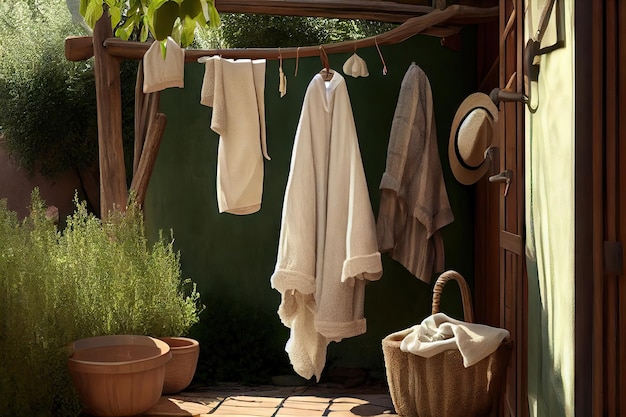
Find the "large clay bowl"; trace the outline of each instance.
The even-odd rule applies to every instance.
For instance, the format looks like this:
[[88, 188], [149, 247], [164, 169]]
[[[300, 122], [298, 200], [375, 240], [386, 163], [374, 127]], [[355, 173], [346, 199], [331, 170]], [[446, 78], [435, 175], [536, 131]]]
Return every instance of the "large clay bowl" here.
[[132, 416], [144, 413], [155, 405], [160, 400], [165, 374], [165, 365], [172, 357], [168, 343], [146, 336], [124, 335], [113, 335], [111, 336], [101, 336], [78, 340], [72, 344], [68, 367], [85, 412], [94, 416]]

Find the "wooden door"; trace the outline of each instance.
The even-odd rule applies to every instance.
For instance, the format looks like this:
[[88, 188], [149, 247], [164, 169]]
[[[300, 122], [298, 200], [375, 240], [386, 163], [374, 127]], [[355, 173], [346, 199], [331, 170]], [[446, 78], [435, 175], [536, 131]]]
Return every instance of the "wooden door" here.
[[[500, 310], [500, 325], [510, 331], [514, 344], [510, 365], [507, 387], [507, 401], [510, 406], [506, 408], [505, 415], [512, 413], [518, 417], [528, 416], [527, 387], [527, 286], [523, 240], [524, 220], [524, 104], [517, 102], [502, 102], [499, 104], [500, 150], [499, 154], [500, 171], [509, 170], [512, 175], [508, 191], [505, 184], [500, 185], [499, 214], [499, 248]], [[523, 90], [523, 0], [501, 0], [500, 5], [500, 87], [508, 85], [515, 91], [519, 92]]]
[[[586, 20], [589, 30], [577, 34], [577, 42], [590, 39], [588, 50], [576, 50], [582, 60], [587, 59], [588, 66], [581, 65], [581, 79], [586, 73], [582, 72], [590, 68], [590, 90], [584, 91], [584, 80], [580, 80], [581, 100], [576, 102], [582, 119], [591, 119], [590, 130], [583, 125], [577, 132], [577, 144], [581, 149], [577, 179], [589, 175], [583, 169], [591, 167], [591, 182], [585, 190], [591, 198], [576, 203], [581, 215], [577, 222], [587, 221], [591, 226], [576, 236], [584, 244], [588, 238], [591, 256], [585, 257], [581, 247], [581, 258], [586, 260], [590, 266], [582, 264], [577, 270], [577, 289], [583, 298], [577, 308], [588, 316], [577, 316], [576, 329], [582, 329], [592, 316], [590, 346], [584, 343], [582, 330], [577, 341], [577, 378], [591, 380], [591, 393], [586, 392], [584, 381], [577, 386], [577, 396], [585, 398], [591, 394], [591, 408], [584, 400], [579, 404], [581, 412], [592, 409], [588, 415], [613, 417], [624, 416], [626, 411], [626, 279], [623, 258], [624, 252], [623, 243], [626, 239], [626, 101], [626, 5], [620, 0], [611, 0], [603, 2], [594, 2], [585, 15], [585, 5], [578, 1], [576, 14]], [[592, 295], [590, 302], [584, 304], [586, 291]], [[592, 366], [585, 365], [583, 359], [588, 359]]]
[[[514, 342], [508, 375], [506, 399], [502, 414], [523, 417], [528, 416], [527, 385], [527, 280], [525, 265], [523, 232], [524, 228], [524, 104], [515, 102], [500, 102], [499, 106], [499, 142], [490, 176], [508, 170], [512, 175], [510, 185], [489, 182], [487, 177], [476, 183], [476, 240], [475, 301], [477, 322], [508, 329]], [[500, 0], [499, 37], [499, 68], [498, 83], [500, 88], [508, 86], [514, 91], [523, 91], [522, 63], [523, 49], [523, 0]]]

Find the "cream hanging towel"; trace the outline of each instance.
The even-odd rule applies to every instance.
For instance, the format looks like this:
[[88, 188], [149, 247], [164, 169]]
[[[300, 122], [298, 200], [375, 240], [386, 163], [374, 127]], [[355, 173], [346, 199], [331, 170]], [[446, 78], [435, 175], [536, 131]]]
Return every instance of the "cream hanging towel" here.
[[267, 153], [264, 99], [265, 75], [266, 61], [243, 59], [238, 60], [224, 59], [218, 56], [201, 58], [197, 61], [205, 63], [205, 71], [201, 94], [201, 104], [212, 107], [211, 129], [220, 135], [218, 149], [217, 176], [217, 196], [219, 212], [225, 212], [240, 215], [250, 214], [258, 211], [261, 207], [264, 171], [263, 158], [270, 159]]
[[289, 176], [284, 200], [277, 262], [271, 281], [272, 287], [280, 291], [282, 300], [278, 312], [282, 322], [292, 330], [286, 347], [291, 363], [298, 374], [308, 379], [314, 376], [319, 380], [326, 358], [326, 348], [329, 343], [364, 333], [367, 329], [364, 314], [365, 285], [369, 281], [380, 279], [382, 272], [381, 258], [377, 249], [375, 223], [363, 168], [353, 116], [345, 81], [335, 70], [332, 79], [326, 83], [320, 74], [315, 75], [307, 89], [294, 143]]

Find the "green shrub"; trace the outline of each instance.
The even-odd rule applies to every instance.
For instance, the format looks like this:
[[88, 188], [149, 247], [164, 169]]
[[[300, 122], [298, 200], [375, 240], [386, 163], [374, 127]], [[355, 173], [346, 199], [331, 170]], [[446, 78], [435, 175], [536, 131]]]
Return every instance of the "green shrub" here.
[[291, 47], [315, 45], [348, 40], [358, 39], [379, 34], [392, 29], [396, 25], [388, 23], [362, 20], [296, 16], [284, 16], [228, 13], [221, 15], [221, 25], [216, 28], [197, 28], [196, 37], [193, 47], [198, 48], [229, 48], [264, 47]]
[[80, 168], [90, 165], [97, 157], [97, 138], [95, 87], [92, 65], [92, 60], [80, 62], [70, 62], [65, 59], [63, 42], [66, 36], [73, 34], [79, 35], [85, 33], [79, 26], [71, 23], [71, 18], [64, 1], [55, 0], [48, 2], [0, 2], [0, 109], [0, 131], [4, 136], [8, 150], [22, 166], [33, 173], [38, 165], [44, 175], [52, 177], [70, 168]]
[[179, 254], [173, 250], [173, 241], [162, 238], [151, 247], [145, 238], [142, 214], [138, 206], [131, 202], [124, 215], [116, 211], [106, 223], [88, 213], [84, 202], [76, 202], [76, 212], [69, 217], [64, 232], [58, 232], [53, 222], [46, 217], [46, 208], [35, 190], [32, 198], [31, 213], [23, 222], [18, 221], [15, 213], [7, 210], [6, 201], [0, 201], [0, 327], [0, 409], [4, 415], [20, 416], [59, 415], [77, 415], [80, 409], [67, 370], [67, 347], [70, 342], [85, 337], [108, 334], [144, 334], [153, 336], [184, 335], [197, 322], [201, 307], [195, 286], [189, 279], [181, 279]]
[[[87, 34], [80, 24], [73, 22], [65, 0], [36, 1], [30, 0], [0, 1], [0, 110], [0, 135], [4, 146], [12, 157], [29, 173], [40, 172], [50, 179], [67, 171], [88, 167], [97, 162], [98, 155], [96, 98], [93, 59], [77, 62], [68, 61], [64, 54], [64, 44], [66, 36]], [[137, 63], [132, 61], [124, 61], [122, 67], [123, 138], [128, 170], [128, 160], [132, 160], [133, 139], [134, 91]]]

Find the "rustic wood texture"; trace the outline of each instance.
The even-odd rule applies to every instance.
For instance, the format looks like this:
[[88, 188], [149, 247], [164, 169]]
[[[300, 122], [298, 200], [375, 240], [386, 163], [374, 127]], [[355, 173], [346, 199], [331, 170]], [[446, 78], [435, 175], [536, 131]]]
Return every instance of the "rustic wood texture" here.
[[[295, 58], [296, 54], [300, 57], [319, 56], [321, 52], [320, 46], [328, 53], [350, 52], [357, 48], [372, 47], [377, 43], [381, 45], [397, 44], [434, 26], [446, 24], [454, 24], [458, 20], [466, 20], [471, 19], [477, 22], [493, 20], [497, 16], [498, 8], [483, 9], [457, 5], [448, 7], [444, 10], [434, 10], [428, 14], [411, 18], [401, 25], [385, 33], [378, 35], [357, 40], [353, 40], [329, 44], [302, 47], [280, 48], [282, 58]], [[224, 58], [279, 59], [279, 48], [241, 48], [236, 49], [186, 50], [185, 61], [194, 62], [202, 56], [219, 55]], [[112, 38], [105, 41], [105, 45], [111, 54], [120, 58], [133, 59], [140, 59], [148, 49], [149, 44], [140, 42], [130, 42]], [[456, 28], [453, 32], [459, 31]]]
[[[500, 187], [495, 186], [488, 181], [488, 176], [497, 174], [500, 170], [498, 149], [494, 149], [492, 165], [488, 175], [476, 183], [474, 188], [475, 196], [474, 219], [475, 228], [474, 241], [474, 257], [475, 261], [474, 276], [474, 308], [477, 322], [496, 327], [500, 326], [500, 305], [499, 252], [498, 238], [499, 234], [499, 201], [501, 193]], [[499, 25], [497, 21], [478, 25], [477, 42], [477, 77], [478, 91], [488, 94], [494, 88], [499, 86]]]
[[610, 30], [614, 30], [615, 48], [611, 51], [615, 56], [614, 76], [615, 84], [608, 84], [614, 87], [606, 90], [614, 94], [613, 111], [607, 113], [613, 113], [615, 118], [615, 131], [607, 139], [606, 153], [607, 203], [607, 234], [605, 241], [609, 242], [620, 254], [616, 255], [619, 261], [610, 272], [605, 265], [605, 272], [608, 276], [609, 288], [607, 288], [607, 294], [614, 290], [606, 315], [611, 319], [614, 332], [607, 342], [607, 354], [610, 368], [610, 377], [611, 392], [614, 396], [609, 403], [614, 414], [622, 416], [626, 413], [626, 340], [626, 314], [625, 310], [626, 296], [626, 285], [624, 281], [623, 244], [626, 240], [626, 221], [623, 214], [626, 208], [626, 192], [623, 184], [626, 184], [626, 129], [622, 121], [626, 115], [626, 85], [624, 81], [626, 74], [626, 29], [623, 25], [626, 21], [626, 6], [621, 2], [615, 2], [613, 9], [613, 25]]
[[428, 13], [435, 8], [440, 9], [448, 5], [459, 5], [484, 8], [498, 6], [497, 0], [469, 0], [451, 1], [415, 0], [393, 1], [361, 0], [231, 0], [216, 0], [215, 4], [219, 12], [234, 13], [248, 13], [299, 16], [311, 16], [354, 19], [360, 19], [393, 22], [403, 22], [417, 15]]
[[112, 36], [110, 16], [105, 12], [95, 25], [93, 38], [94, 58], [94, 69], [96, 89], [99, 155], [101, 200], [100, 198], [101, 216], [106, 217], [108, 212], [116, 207], [123, 210], [126, 206], [127, 198], [127, 190], [122, 136], [121, 93], [120, 60], [110, 55], [103, 45], [104, 40]]
[[145, 130], [143, 125], [143, 121], [141, 116], [146, 98], [143, 92], [143, 61], [140, 61], [138, 65], [134, 94], [134, 143], [133, 166], [133, 175], [136, 174], [145, 137]]
[[[527, 379], [527, 320], [528, 316], [527, 289], [527, 276], [525, 268], [523, 245], [525, 187], [524, 182], [524, 104], [517, 102], [501, 102], [500, 107], [500, 170], [511, 170], [513, 174], [507, 195], [501, 189], [500, 202], [500, 280], [501, 302], [500, 325], [510, 331], [514, 344], [507, 384], [507, 398], [515, 416], [528, 416]], [[523, 74], [524, 7], [523, 0], [500, 0], [500, 57], [499, 80], [501, 88], [508, 87], [513, 91], [523, 91], [523, 77], [517, 74]]]
[[135, 88], [134, 131], [135, 136], [134, 141], [133, 170], [133, 176], [137, 173], [138, 168], [150, 123], [154, 120], [155, 116], [158, 111], [160, 99], [160, 92], [156, 92], [145, 94], [143, 92], [143, 61], [140, 60], [139, 62]]
[[136, 193], [136, 201], [142, 206], [146, 196], [150, 178], [154, 168], [162, 138], [167, 124], [167, 117], [162, 113], [157, 113], [149, 123], [145, 141], [136, 173], [133, 177], [130, 189]]
[[65, 44], [65, 56], [67, 60], [74, 61], [80, 61], [85, 60], [90, 58], [94, 55], [93, 40], [92, 36], [71, 36], [66, 39]]
[[592, 6], [592, 50], [591, 54], [593, 63], [591, 80], [592, 86], [592, 133], [590, 138], [592, 151], [591, 163], [592, 167], [592, 212], [593, 232], [592, 236], [593, 288], [593, 332], [592, 353], [593, 357], [592, 380], [592, 412], [594, 417], [603, 416], [605, 398], [604, 393], [604, 329], [603, 296], [604, 292], [603, 253], [603, 234], [604, 226], [603, 203], [603, 188], [602, 184], [603, 172], [603, 140], [592, 140], [592, 138], [603, 138], [604, 134], [604, 91], [604, 23], [605, 17], [604, 2], [594, 2]]
[[[619, 262], [624, 256], [622, 242], [626, 241], [626, 225], [623, 214], [626, 204], [626, 190], [623, 185], [626, 181], [626, 128], [621, 121], [626, 115], [626, 30], [623, 25], [626, 20], [626, 7], [617, 0], [593, 3], [592, 10], [592, 96], [591, 111], [592, 130], [590, 140], [592, 144], [592, 199], [588, 204], [592, 208], [593, 228], [593, 327], [592, 350], [593, 361], [592, 374], [592, 406], [593, 416], [615, 417], [624, 415], [626, 408], [626, 315], [624, 306], [626, 302], [626, 289], [624, 265]], [[618, 250], [614, 255], [616, 260], [612, 265], [605, 263], [607, 256], [606, 250]]]
[[[449, 36], [458, 32], [460, 22], [472, 22], [477, 23], [493, 21], [498, 17], [498, 7], [486, 8], [480, 8], [458, 5], [448, 6], [445, 10], [433, 10], [427, 14], [411, 18], [401, 25], [385, 33], [379, 35], [356, 40], [352, 40], [330, 44], [300, 47], [281, 48], [280, 53], [284, 59], [299, 57], [319, 56], [321, 52], [321, 47], [328, 53], [350, 52], [357, 48], [372, 47], [377, 43], [381, 45], [397, 44], [418, 34], [432, 33], [438, 36]], [[236, 49], [214, 49], [210, 50], [190, 49], [185, 50], [185, 62], [195, 62], [199, 58], [204, 56], [219, 55], [225, 58], [243, 58], [276, 60], [279, 56], [279, 48], [238, 48]], [[131, 41], [126, 41], [110, 37], [104, 41], [104, 45], [107, 49], [108, 53], [116, 57], [126, 59], [141, 59], [149, 47], [150, 43]], [[67, 38], [66, 43], [76, 42], [74, 38]], [[66, 45], [66, 49], [71, 51], [76, 48]], [[67, 59], [74, 60], [74, 56], [70, 55]], [[77, 56], [82, 59], [82, 54]], [[443, 25], [448, 27], [437, 27]]]
[[[617, 14], [618, 5], [616, 1], [606, 1], [605, 6], [606, 14], [605, 21], [606, 29], [605, 45], [606, 49], [605, 64], [605, 107], [612, 110], [605, 113], [605, 144], [604, 173], [603, 188], [605, 189], [604, 206], [605, 227], [603, 241], [603, 248], [605, 247], [604, 242], [615, 242], [617, 237], [616, 210], [618, 210], [616, 203], [617, 155], [617, 139], [620, 129], [617, 117], [619, 113], [619, 106], [618, 87], [620, 83], [618, 77], [619, 73], [618, 50], [619, 46]], [[604, 298], [603, 302], [604, 310], [604, 361], [606, 370], [605, 379], [605, 393], [606, 397], [604, 415], [611, 417], [622, 416], [619, 412], [619, 400], [617, 393], [619, 384], [618, 375], [618, 356], [617, 352], [619, 333], [617, 324], [619, 315], [618, 304], [618, 284], [616, 275], [607, 273], [605, 265], [604, 270]]]

